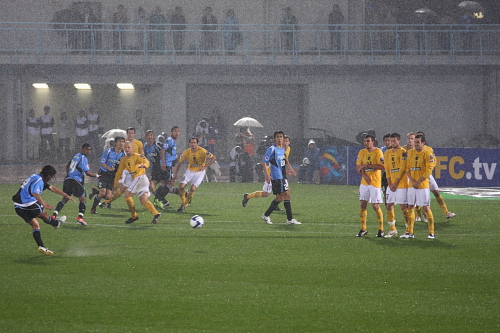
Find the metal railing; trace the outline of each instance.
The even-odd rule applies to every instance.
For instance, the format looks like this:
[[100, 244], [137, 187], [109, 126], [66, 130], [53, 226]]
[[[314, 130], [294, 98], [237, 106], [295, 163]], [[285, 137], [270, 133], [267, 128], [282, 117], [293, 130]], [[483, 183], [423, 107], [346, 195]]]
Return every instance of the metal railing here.
[[38, 23], [0, 22], [0, 57], [7, 55], [10, 62], [16, 62], [24, 56], [35, 57], [37, 62], [43, 62], [53, 56], [62, 56], [65, 62], [70, 62], [75, 56], [85, 56], [96, 62], [102, 57], [114, 57], [117, 63], [129, 56], [137, 57], [146, 63], [153, 57], [165, 57], [173, 64], [181, 57], [189, 56], [199, 59], [215, 56], [223, 62], [229, 57], [242, 56], [245, 62], [249, 62], [252, 58], [264, 56], [271, 63], [277, 58], [284, 55], [297, 62], [301, 56], [314, 57], [318, 63], [329, 57], [336, 57], [345, 60], [349, 57], [361, 55], [370, 62], [378, 57], [389, 56], [397, 62], [406, 56], [419, 56], [424, 63], [432, 57], [444, 57], [454, 62], [458, 56], [465, 55], [476, 57], [479, 63], [484, 57], [500, 55], [500, 25], [426, 25], [339, 25], [334, 27], [327, 25], [299, 25], [295, 26], [242, 24], [238, 25], [238, 29], [222, 24], [217, 25], [215, 30], [206, 30], [207, 26], [198, 24], [181, 26], [170, 24], [152, 25], [103, 23], [84, 25], [80, 23]]

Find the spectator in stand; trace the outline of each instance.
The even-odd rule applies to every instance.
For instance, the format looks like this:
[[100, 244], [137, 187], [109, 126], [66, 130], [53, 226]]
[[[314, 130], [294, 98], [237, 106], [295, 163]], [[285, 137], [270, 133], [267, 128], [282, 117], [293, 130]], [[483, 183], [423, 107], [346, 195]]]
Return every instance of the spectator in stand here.
[[137, 49], [142, 51], [146, 51], [147, 50], [148, 36], [147, 28], [148, 18], [142, 6], [139, 6], [137, 10], [135, 21], [137, 25], [136, 29], [140, 30], [136, 35], [137, 40], [135, 44]]
[[342, 25], [344, 22], [344, 16], [342, 13], [338, 4], [334, 4], [332, 12], [330, 12], [328, 20], [330, 35], [330, 50], [334, 51], [342, 49]]
[[174, 12], [171, 17], [171, 27], [173, 39], [173, 46], [176, 51], [183, 51], [184, 30], [186, 30], [186, 24], [187, 22], [185, 17], [182, 12], [182, 7], [176, 5]]
[[113, 46], [114, 50], [122, 50], [126, 49], [126, 25], [128, 22], [128, 17], [124, 6], [120, 4], [117, 9], [117, 12], [114, 13], [113, 20], [114, 25], [113, 40]]
[[239, 30], [239, 23], [238, 18], [235, 17], [234, 9], [230, 9], [227, 13], [224, 23], [222, 27], [224, 40], [224, 46], [226, 51], [228, 55], [233, 55], [235, 54], [234, 50], [236, 49], [237, 45], [240, 41], [241, 37], [241, 34]]
[[218, 21], [216, 17], [212, 13], [212, 7], [206, 7], [204, 16], [202, 18], [202, 28], [203, 32], [202, 39], [202, 49], [208, 54], [214, 53], [215, 48], [215, 43], [217, 39], [215, 31], [218, 29]]
[[282, 20], [281, 24], [282, 24], [281, 28], [283, 36], [284, 42], [283, 49], [287, 51], [297, 52], [297, 37], [298, 21], [296, 17], [292, 13], [292, 9], [289, 7], [285, 7], [285, 15]]
[[[151, 48], [154, 52], [159, 53], [165, 50], [165, 25], [167, 22], [165, 17], [162, 13], [161, 7], [157, 6], [153, 14], [151, 15], [150, 20], [151, 40]], [[143, 132], [142, 136], [146, 135]]]

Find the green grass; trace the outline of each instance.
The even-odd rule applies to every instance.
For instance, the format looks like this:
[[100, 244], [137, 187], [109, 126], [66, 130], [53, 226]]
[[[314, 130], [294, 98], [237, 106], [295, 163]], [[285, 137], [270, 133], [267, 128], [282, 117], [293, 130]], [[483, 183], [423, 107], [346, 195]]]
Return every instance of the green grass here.
[[[252, 199], [246, 208], [241, 207], [242, 193], [260, 190], [261, 184], [203, 183], [184, 214], [173, 213], [181, 202], [177, 196], [169, 195], [172, 206], [156, 226], [150, 225], [151, 215], [136, 201], [141, 219], [132, 225], [123, 224], [129, 215], [123, 198], [118, 199], [111, 210], [101, 209], [99, 215], [86, 214], [88, 227], [76, 225], [77, 204], [69, 202], [61, 213], [68, 216], [68, 222], [57, 230], [43, 223], [42, 234], [45, 245], [57, 254], [49, 258], [37, 252], [29, 227], [13, 211], [11, 197], [19, 185], [0, 185], [0, 206], [4, 214], [0, 219], [1, 245], [0, 332], [410, 332], [500, 332], [498, 200], [483, 200], [446, 197], [448, 207], [458, 216], [447, 221], [434, 199], [432, 205], [436, 223], [436, 240], [428, 240], [426, 225], [417, 223], [414, 240], [375, 238], [377, 228], [374, 212], [369, 210], [368, 235], [362, 239], [353, 236], [359, 231], [357, 187], [292, 184], [292, 203], [294, 215], [304, 225], [286, 226], [284, 211], [272, 214], [273, 225], [267, 225], [259, 218], [273, 198]], [[196, 230], [189, 227], [189, 217], [200, 213], [205, 219], [205, 227]], [[55, 206], [60, 197], [46, 191], [44, 199]], [[401, 222], [401, 213], [397, 211], [397, 221]], [[400, 234], [405, 227], [398, 223]]]

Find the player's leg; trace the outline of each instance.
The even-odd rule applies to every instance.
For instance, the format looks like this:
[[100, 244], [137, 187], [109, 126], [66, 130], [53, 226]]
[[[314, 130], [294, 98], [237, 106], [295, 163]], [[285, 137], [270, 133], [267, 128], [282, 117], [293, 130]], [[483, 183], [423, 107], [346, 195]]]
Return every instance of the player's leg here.
[[380, 204], [383, 204], [382, 193], [382, 189], [377, 187], [370, 185], [367, 187], [369, 188], [370, 196], [370, 200], [372, 204], [372, 208], [375, 210], [378, 226], [378, 230], [377, 237], [383, 237], [384, 235], [384, 226], [383, 219], [384, 217], [382, 209], [380, 208]]

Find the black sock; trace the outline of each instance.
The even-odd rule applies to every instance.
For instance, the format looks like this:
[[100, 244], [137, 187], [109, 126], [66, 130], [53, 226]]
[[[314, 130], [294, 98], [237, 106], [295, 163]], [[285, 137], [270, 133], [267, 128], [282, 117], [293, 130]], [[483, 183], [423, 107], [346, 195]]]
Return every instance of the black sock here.
[[270, 205], [268, 209], [264, 214], [266, 216], [270, 216], [273, 211], [274, 211], [279, 204], [281, 202], [279, 202], [275, 200], [273, 200]]
[[80, 214], [83, 218], [84, 213], [85, 215], [86, 207], [86, 203], [80, 202], [79, 207], [79, 216]]
[[94, 199], [93, 204], [91, 209], [94, 210], [96, 210], [97, 207], [101, 200], [102, 199], [98, 196], [97, 195]]
[[58, 203], [55, 210], [54, 211], [58, 213], [62, 210], [65, 204], [65, 203], [61, 201], [59, 202]]
[[287, 220], [289, 221], [293, 219], [292, 212], [292, 210], [290, 200], [284, 200], [284, 205], [286, 212], [287, 216]]
[[39, 229], [34, 229], [32, 232], [34, 238], [38, 246], [40, 246], [44, 247], [43, 240], [42, 242], [40, 231]]

